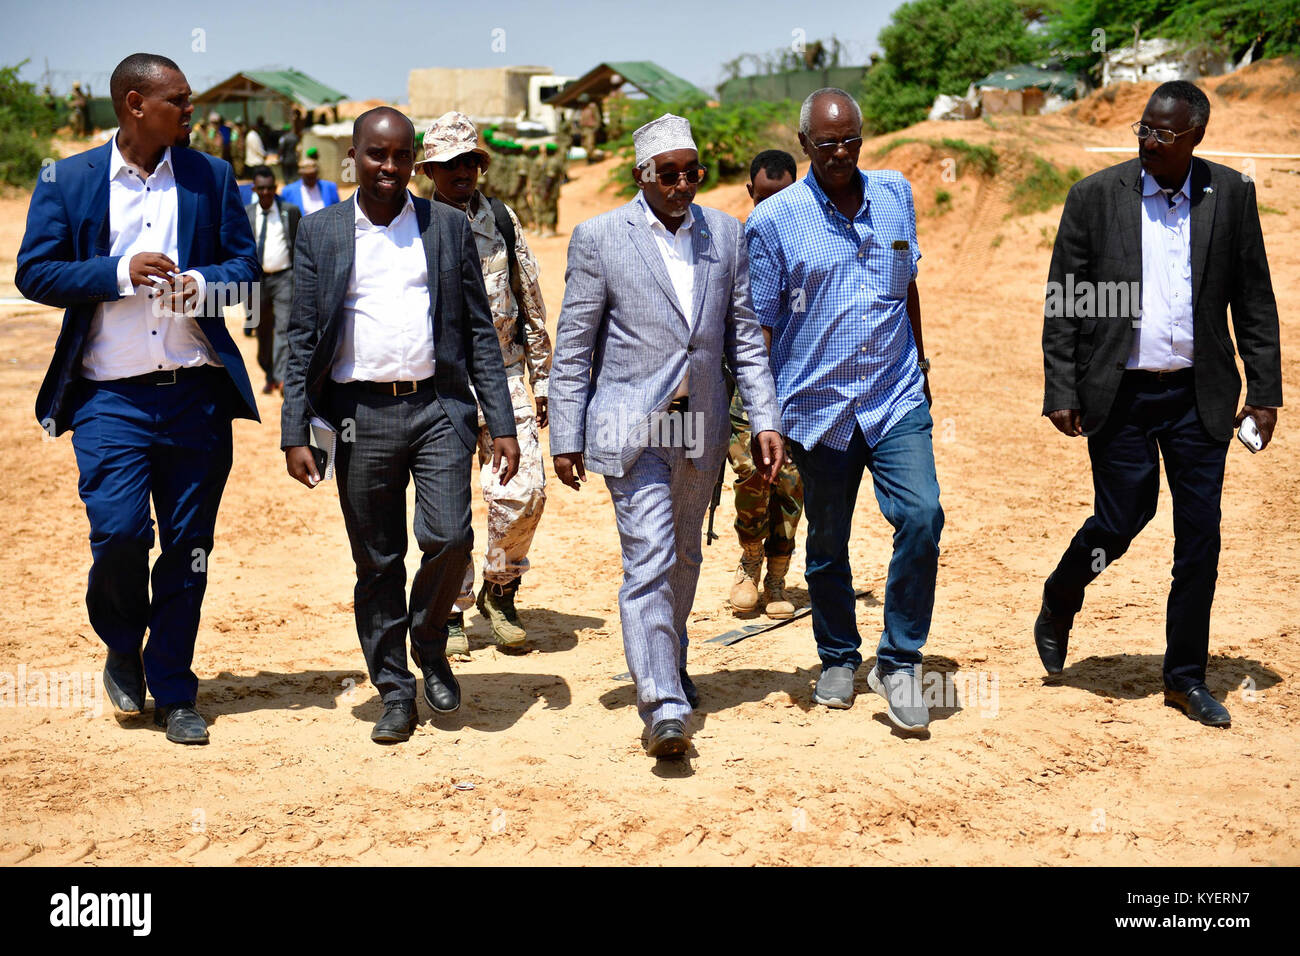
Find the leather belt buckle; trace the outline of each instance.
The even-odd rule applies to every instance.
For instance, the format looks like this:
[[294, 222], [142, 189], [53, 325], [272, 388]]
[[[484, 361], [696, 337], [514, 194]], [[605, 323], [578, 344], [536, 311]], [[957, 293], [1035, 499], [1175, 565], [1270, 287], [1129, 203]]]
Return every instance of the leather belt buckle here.
[[684, 413], [689, 411], [689, 396], [684, 396], [673, 399], [670, 403], [667, 410], [671, 412], [675, 412]]
[[418, 389], [419, 382], [412, 381], [410, 382], [396, 382], [392, 383], [393, 393], [394, 397], [398, 397], [416, 393]]
[[177, 383], [177, 369], [171, 369], [157, 372], [154, 382], [155, 385], [172, 385]]

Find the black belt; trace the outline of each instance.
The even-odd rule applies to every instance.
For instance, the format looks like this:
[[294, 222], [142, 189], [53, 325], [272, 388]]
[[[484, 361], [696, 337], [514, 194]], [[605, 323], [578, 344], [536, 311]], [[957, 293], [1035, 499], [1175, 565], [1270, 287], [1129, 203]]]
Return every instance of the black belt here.
[[672, 399], [666, 411], [684, 413], [689, 411], [689, 395]]
[[119, 383], [149, 385], [170, 385], [175, 384], [182, 379], [212, 367], [207, 365], [186, 367], [170, 370], [157, 371], [120, 379], [112, 380]]
[[359, 387], [367, 391], [392, 397], [398, 397], [412, 394], [422, 391], [433, 390], [434, 378], [430, 377], [419, 381], [405, 381], [383, 382], [357, 381], [349, 382], [345, 384]]
[[1136, 382], [1149, 386], [1173, 387], [1189, 383], [1193, 378], [1193, 368], [1189, 367], [1184, 369], [1155, 371], [1149, 370], [1126, 370], [1124, 376]]

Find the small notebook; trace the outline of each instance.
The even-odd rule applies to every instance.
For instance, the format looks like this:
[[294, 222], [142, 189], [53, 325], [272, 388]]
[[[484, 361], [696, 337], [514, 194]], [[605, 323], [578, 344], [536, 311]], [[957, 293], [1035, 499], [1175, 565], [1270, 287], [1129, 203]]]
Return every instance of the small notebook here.
[[338, 434], [329, 423], [318, 417], [313, 417], [309, 424], [309, 442], [311, 446], [325, 453], [324, 467], [320, 469], [322, 481], [334, 478]]

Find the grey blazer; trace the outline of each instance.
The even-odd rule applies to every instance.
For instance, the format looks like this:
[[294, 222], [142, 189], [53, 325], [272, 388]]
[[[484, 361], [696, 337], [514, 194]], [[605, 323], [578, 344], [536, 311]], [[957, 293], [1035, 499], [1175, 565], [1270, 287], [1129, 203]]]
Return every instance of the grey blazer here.
[[[1134, 313], [1140, 301], [1142, 262], [1140, 159], [1134, 159], [1091, 175], [1070, 188], [1060, 222], [1049, 271], [1049, 290], [1094, 288], [1094, 308], [1063, 310], [1065, 296], [1048, 302], [1042, 337], [1045, 367], [1044, 415], [1059, 409], [1080, 409], [1084, 434], [1099, 432], [1109, 417], [1132, 345]], [[1254, 183], [1228, 167], [1193, 157], [1191, 181], [1191, 263], [1193, 310], [1193, 363], [1197, 412], [1207, 432], [1220, 441], [1231, 437], [1241, 384], [1228, 327], [1228, 307], [1246, 374], [1246, 404], [1273, 407], [1282, 405], [1279, 323], [1256, 204]], [[1136, 298], [1118, 293], [1131, 289], [1139, 290]]]
[[[475, 241], [464, 213], [449, 206], [414, 197], [416, 217], [426, 254], [435, 355], [434, 385], [439, 403], [468, 450], [477, 447], [477, 413], [471, 379], [492, 437], [516, 436], [515, 421], [498, 338], [492, 319]], [[282, 448], [308, 444], [308, 424], [313, 414], [332, 422], [327, 394], [346, 293], [355, 259], [355, 196], [300, 219], [295, 245], [293, 303], [287, 332], [288, 351], [282, 411]]]
[[583, 453], [586, 467], [597, 473], [620, 477], [657, 438], [650, 425], [653, 414], [665, 410], [689, 366], [690, 408], [702, 428], [701, 453], [693, 459], [700, 469], [718, 469], [730, 438], [728, 394], [722, 368], [724, 354], [736, 378], [754, 433], [779, 429], [779, 408], [762, 333], [750, 303], [747, 248], [741, 222], [717, 210], [692, 204], [694, 268], [693, 325], [688, 326], [642, 207], [635, 201], [575, 226], [569, 245], [564, 299], [559, 317], [550, 388], [551, 455]]

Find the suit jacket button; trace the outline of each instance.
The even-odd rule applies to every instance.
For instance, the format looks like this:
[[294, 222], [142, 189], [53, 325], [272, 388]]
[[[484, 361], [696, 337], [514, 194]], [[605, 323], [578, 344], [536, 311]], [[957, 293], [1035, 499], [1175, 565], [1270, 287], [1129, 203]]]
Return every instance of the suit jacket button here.
[[687, 350], [688, 354], [689, 354], [693, 353], [695, 349], [693, 345], [692, 346], [688, 346]]

